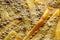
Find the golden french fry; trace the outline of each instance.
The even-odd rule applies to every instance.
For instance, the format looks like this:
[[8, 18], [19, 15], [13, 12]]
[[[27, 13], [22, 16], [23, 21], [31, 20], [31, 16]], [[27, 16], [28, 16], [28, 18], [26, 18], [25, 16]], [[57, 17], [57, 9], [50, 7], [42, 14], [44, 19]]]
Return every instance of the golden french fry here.
[[38, 30], [39, 27], [43, 26], [45, 22], [49, 17], [50, 16], [51, 16], [50, 10], [48, 9], [47, 9], [41, 18], [38, 22], [32, 29], [23, 40], [25, 40], [29, 38], [36, 30]]
[[[60, 9], [57, 9], [56, 12], [50, 18], [47, 22], [50, 22], [51, 20], [54, 21], [55, 19], [54, 19], [56, 17], [57, 18], [60, 15]], [[43, 31], [43, 30], [38, 32], [37, 35], [35, 35], [32, 39], [32, 40], [34, 40], [36, 37], [38, 37], [39, 34], [43, 34], [45, 32], [46, 33], [46, 31], [45, 30]], [[48, 25], [45, 24], [43, 27], [48, 27]], [[54, 22], [52, 22], [54, 24]], [[53, 19], [53, 20], [52, 19]], [[55, 24], [56, 25], [56, 24]], [[52, 26], [51, 27], [52, 27]], [[34, 33], [34, 32], [33, 33]]]

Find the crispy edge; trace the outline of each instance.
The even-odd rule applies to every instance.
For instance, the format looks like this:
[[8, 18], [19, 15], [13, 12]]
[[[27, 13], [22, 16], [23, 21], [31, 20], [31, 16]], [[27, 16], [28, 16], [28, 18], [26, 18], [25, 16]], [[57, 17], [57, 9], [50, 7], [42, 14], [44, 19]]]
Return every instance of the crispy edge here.
[[[33, 26], [33, 28], [27, 35], [23, 40], [27, 40], [36, 30], [40, 27], [41, 27], [41, 22], [40, 24], [39, 22], [40, 25], [36, 24], [37, 25], [39, 26], [35, 26], [35, 29]], [[49, 20], [51, 20], [51, 19], [60, 15], [60, 9], [57, 9], [55, 13], [51, 16]], [[45, 19], [47, 16], [46, 17], [42, 16], [42, 19], [44, 17]], [[43, 23], [45, 21], [44, 19]], [[38, 27], [38, 28], [37, 28], [37, 27]]]

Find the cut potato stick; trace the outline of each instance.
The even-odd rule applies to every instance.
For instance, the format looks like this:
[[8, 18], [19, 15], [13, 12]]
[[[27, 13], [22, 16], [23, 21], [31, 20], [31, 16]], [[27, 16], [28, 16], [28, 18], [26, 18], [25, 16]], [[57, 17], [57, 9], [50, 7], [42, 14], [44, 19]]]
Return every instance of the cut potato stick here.
[[60, 18], [59, 20], [56, 28], [55, 37], [56, 40], [60, 40]]
[[[56, 11], [50, 18], [47, 22], [43, 27], [48, 27], [48, 25], [45, 25], [52, 20], [53, 21], [56, 19], [53, 18], [56, 18], [60, 15], [60, 10], [58, 8]], [[32, 40], [36, 39], [34, 38], [38, 36], [39, 35], [38, 34], [42, 34], [48, 32], [46, 30], [42, 31], [44, 30], [41, 31], [41, 30], [37, 33], [37, 35], [35, 35], [32, 39]], [[55, 20], [55, 23], [54, 22], [51, 23], [55, 25], [57, 24], [55, 24], [57, 22]], [[59, 19], [57, 19], [57, 20], [58, 20]], [[52, 28], [52, 25], [51, 26]]]
[[[32, 36], [33, 33], [34, 33], [37, 29], [42, 26], [42, 23], [44, 23], [45, 20], [47, 20], [45, 19], [45, 20], [42, 18], [44, 20], [42, 23], [39, 22], [39, 25], [37, 24], [33, 27], [33, 29], [27, 35], [23, 40], [27, 40], [29, 37]], [[49, 20], [51, 20], [52, 18], [57, 17], [60, 15], [60, 9], [57, 9], [56, 12], [51, 17]], [[36, 25], [38, 25], [37, 27]], [[44, 15], [42, 16], [43, 17]], [[41, 19], [39, 20], [40, 21]], [[47, 16], [46, 16], [47, 17]], [[45, 17], [44, 17], [45, 18]]]
[[25, 40], [31, 36], [36, 30], [38, 30], [39, 27], [43, 26], [43, 25], [45, 22], [49, 17], [50, 16], [51, 16], [50, 10], [48, 8], [43, 15], [38, 22], [32, 29], [23, 40]]
[[[57, 25], [55, 23], [57, 22], [55, 20], [54, 18], [56, 18], [60, 15], [60, 10], [58, 8], [56, 11], [50, 18], [47, 22], [43, 27], [49, 27], [48, 25], [45, 25], [52, 20], [52, 21], [55, 21], [55, 22], [54, 24], [54, 22], [51, 23], [55, 25]], [[42, 31], [44, 30], [40, 30], [32, 39], [33, 40], [37, 37], [39, 37], [39, 35], [47, 32], [46, 30]], [[54, 27], [52, 25], [50, 27]], [[57, 19], [57, 20], [58, 20], [59, 19]], [[47, 28], [47, 30], [48, 30], [48, 29]], [[42, 37], [41, 36], [41, 38], [42, 38]]]
[[11, 40], [12, 35], [13, 36], [16, 36], [17, 33], [15, 31], [11, 31], [6, 37], [4, 40]]

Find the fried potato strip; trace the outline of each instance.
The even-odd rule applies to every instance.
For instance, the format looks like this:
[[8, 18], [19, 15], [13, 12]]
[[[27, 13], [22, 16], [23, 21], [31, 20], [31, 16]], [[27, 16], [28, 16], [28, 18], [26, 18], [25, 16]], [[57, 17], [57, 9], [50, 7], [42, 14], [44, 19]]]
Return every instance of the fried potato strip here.
[[45, 22], [49, 17], [50, 16], [51, 16], [50, 10], [48, 8], [44, 13], [40, 20], [38, 22], [32, 29], [23, 40], [25, 40], [29, 38], [35, 31], [39, 29], [39, 27], [43, 26]]

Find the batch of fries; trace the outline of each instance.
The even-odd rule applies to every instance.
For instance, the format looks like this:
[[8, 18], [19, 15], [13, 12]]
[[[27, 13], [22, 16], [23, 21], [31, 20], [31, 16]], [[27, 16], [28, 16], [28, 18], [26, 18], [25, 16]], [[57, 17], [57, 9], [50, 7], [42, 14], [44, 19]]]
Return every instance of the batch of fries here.
[[[60, 1], [58, 0], [0, 0], [0, 40], [60, 40], [60, 7], [59, 9], [60, 5]], [[51, 4], [50, 6], [48, 5]], [[54, 4], [55, 3], [57, 4]]]

